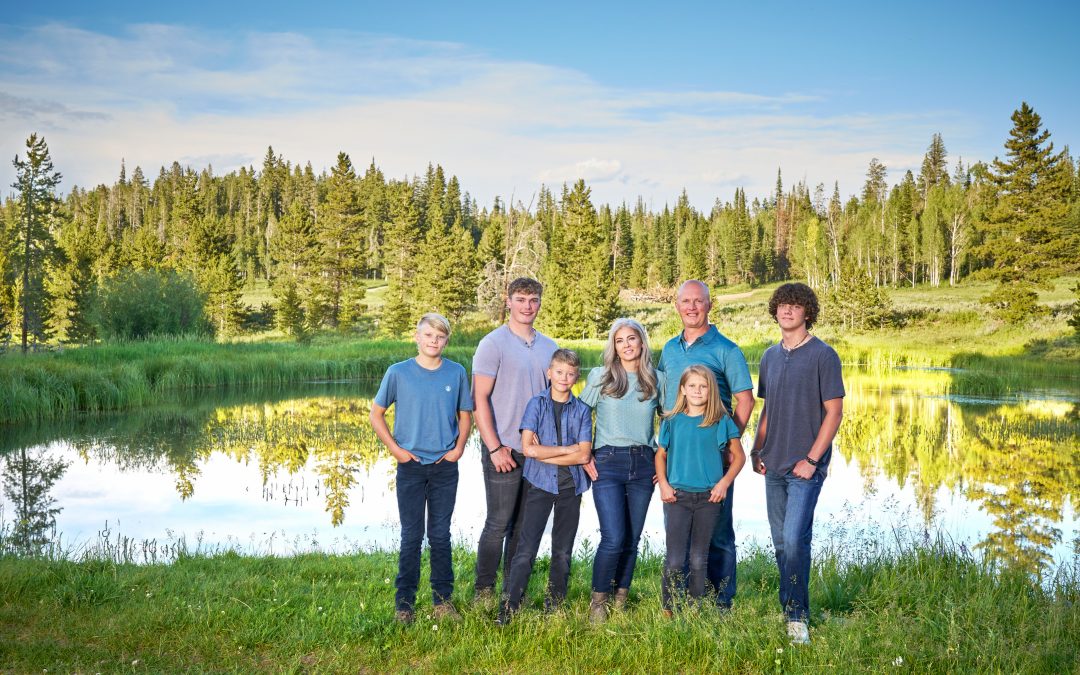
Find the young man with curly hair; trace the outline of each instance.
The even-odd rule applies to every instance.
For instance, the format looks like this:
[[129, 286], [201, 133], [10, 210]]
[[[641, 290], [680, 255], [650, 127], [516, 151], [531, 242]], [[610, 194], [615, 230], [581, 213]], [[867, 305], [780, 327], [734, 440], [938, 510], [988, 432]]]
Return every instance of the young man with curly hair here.
[[769, 301], [768, 312], [780, 327], [781, 341], [766, 350], [760, 362], [758, 397], [764, 400], [751, 455], [754, 470], [765, 477], [767, 513], [780, 576], [779, 598], [787, 618], [787, 630], [793, 644], [808, 644], [809, 599], [808, 584], [814, 511], [830, 463], [833, 441], [842, 418], [844, 389], [839, 358], [834, 349], [809, 333], [819, 315], [819, 304], [814, 291], [803, 283], [789, 283], [778, 287]]

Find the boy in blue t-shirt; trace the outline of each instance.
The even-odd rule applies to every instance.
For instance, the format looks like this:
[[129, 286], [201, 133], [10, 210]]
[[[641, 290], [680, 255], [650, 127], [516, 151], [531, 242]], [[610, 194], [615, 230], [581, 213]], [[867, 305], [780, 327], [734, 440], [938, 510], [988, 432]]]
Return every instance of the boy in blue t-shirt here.
[[584, 467], [592, 458], [592, 411], [570, 391], [579, 377], [580, 361], [576, 353], [567, 349], [558, 349], [553, 354], [546, 374], [551, 386], [528, 401], [520, 424], [523, 452], [525, 456], [523, 510], [520, 538], [505, 581], [504, 596], [497, 619], [497, 624], [506, 625], [521, 605], [549, 515], [555, 510], [551, 538], [551, 557], [547, 602], [548, 610], [557, 607], [565, 597], [570, 573], [570, 562], [579, 519], [581, 496], [589, 487], [591, 478], [595, 478], [595, 469], [590, 466], [588, 476]]
[[[401, 536], [398, 573], [396, 578], [395, 619], [401, 623], [411, 623], [414, 617], [414, 603], [420, 576], [421, 548], [425, 532], [425, 510], [427, 514], [427, 535], [431, 551], [431, 582], [435, 617], [439, 619], [457, 619], [461, 617], [451, 603], [454, 582], [451, 547], [450, 524], [456, 500], [459, 461], [470, 431], [472, 403], [465, 369], [459, 364], [441, 357], [451, 335], [449, 321], [440, 314], [430, 313], [420, 318], [415, 335], [418, 351], [416, 358], [394, 364], [387, 369], [371, 407], [370, 420], [375, 433], [398, 462], [396, 480]], [[393, 434], [387, 425], [385, 414], [390, 405], [396, 405]]]

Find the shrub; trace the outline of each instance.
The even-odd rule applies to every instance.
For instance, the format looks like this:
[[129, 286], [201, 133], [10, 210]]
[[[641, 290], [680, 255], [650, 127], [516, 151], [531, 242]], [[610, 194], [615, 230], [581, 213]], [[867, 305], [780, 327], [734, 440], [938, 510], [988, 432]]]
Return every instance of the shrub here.
[[172, 271], [146, 270], [129, 270], [103, 282], [98, 289], [93, 310], [93, 320], [104, 339], [144, 339], [152, 336], [209, 334], [213, 331], [204, 314], [205, 296], [198, 291], [192, 277]]

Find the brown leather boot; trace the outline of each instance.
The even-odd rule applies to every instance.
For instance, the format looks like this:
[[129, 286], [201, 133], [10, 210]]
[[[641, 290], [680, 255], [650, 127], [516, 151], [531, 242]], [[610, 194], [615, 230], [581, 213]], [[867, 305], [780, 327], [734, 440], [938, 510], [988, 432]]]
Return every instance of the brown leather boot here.
[[624, 611], [627, 603], [629, 591], [628, 588], [618, 588], [614, 595], [614, 602], [613, 600], [614, 609], [618, 611]]
[[607, 602], [609, 597], [609, 593], [593, 592], [589, 610], [589, 622], [595, 624], [603, 623], [607, 620], [608, 614]]

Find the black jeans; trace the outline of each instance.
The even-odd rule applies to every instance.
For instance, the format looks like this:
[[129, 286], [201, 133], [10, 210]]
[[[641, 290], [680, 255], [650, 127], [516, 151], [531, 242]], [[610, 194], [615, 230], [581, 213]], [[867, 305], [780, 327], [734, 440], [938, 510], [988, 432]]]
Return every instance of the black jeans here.
[[521, 605], [549, 516], [554, 509], [554, 519], [551, 535], [551, 559], [548, 588], [548, 597], [553, 605], [560, 603], [566, 596], [574, 541], [579, 521], [581, 498], [572, 487], [564, 489], [557, 495], [539, 489], [525, 481], [524, 488], [523, 516], [517, 550], [512, 560], [505, 587], [506, 607], [512, 611], [517, 610]]
[[504, 581], [507, 576], [510, 564], [516, 550], [520, 530], [524, 455], [512, 449], [512, 455], [517, 467], [510, 472], [500, 473], [496, 471], [490, 457], [489, 449], [481, 443], [482, 462], [486, 495], [487, 512], [484, 526], [478, 541], [475, 586], [476, 590], [494, 589], [498, 570], [502, 560]]
[[691, 598], [700, 598], [704, 596], [710, 543], [716, 523], [721, 511], [721, 503], [708, 502], [710, 492], [690, 492], [676, 489], [676, 502], [664, 504], [667, 549], [662, 582], [662, 602], [665, 609], [673, 609], [675, 591], [682, 587], [681, 578], [684, 568], [689, 560], [686, 588]]

